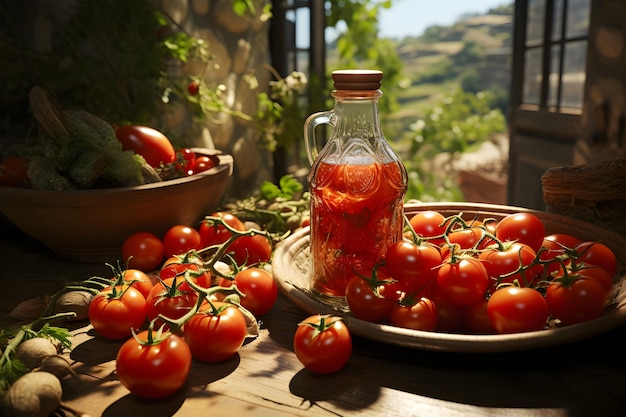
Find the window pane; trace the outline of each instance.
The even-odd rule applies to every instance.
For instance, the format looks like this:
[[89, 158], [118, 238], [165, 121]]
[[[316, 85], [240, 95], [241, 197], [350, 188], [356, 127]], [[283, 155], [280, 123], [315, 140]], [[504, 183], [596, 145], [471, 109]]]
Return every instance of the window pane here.
[[545, 14], [545, 0], [529, 0], [528, 5], [528, 13], [526, 31], [526, 46], [541, 44], [543, 38]]
[[306, 49], [310, 47], [310, 11], [308, 7], [301, 8], [295, 10], [296, 16], [296, 26], [297, 30], [296, 35], [296, 48]]
[[562, 88], [561, 107], [582, 108], [584, 96], [585, 70], [587, 45], [587, 41], [569, 42], [565, 47], [564, 66], [562, 80]]
[[523, 89], [523, 103], [528, 104], [534, 104], [539, 105], [540, 103], [541, 82], [542, 78], [541, 73], [541, 64], [542, 48], [536, 48], [534, 49], [530, 49], [525, 52], [524, 84]]
[[551, 47], [550, 56], [550, 68], [548, 97], [547, 102], [548, 106], [558, 106], [559, 82], [560, 60], [560, 54], [561, 48], [560, 44], [556, 44]]
[[566, 30], [566, 37], [568, 38], [584, 36], [588, 35], [590, 9], [590, 0], [569, 0], [568, 4]]
[[553, 22], [552, 35], [552, 41], [556, 41], [561, 39], [561, 35], [563, 19], [563, 0], [554, 0]]

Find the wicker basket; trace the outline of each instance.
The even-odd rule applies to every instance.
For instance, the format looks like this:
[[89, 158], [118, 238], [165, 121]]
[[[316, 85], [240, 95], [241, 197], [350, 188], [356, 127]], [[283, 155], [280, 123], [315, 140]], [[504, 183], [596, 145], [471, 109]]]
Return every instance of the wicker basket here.
[[542, 177], [543, 196], [549, 212], [572, 217], [592, 223], [613, 231], [626, 237], [626, 158], [621, 158], [608, 161], [572, 166], [552, 168], [546, 171]]

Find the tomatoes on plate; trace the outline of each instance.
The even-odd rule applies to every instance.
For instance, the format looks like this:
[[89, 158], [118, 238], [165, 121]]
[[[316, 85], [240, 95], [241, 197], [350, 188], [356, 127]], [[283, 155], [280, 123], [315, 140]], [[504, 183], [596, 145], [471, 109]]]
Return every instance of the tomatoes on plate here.
[[537, 264], [536, 268], [532, 266], [536, 256], [535, 251], [528, 245], [518, 242], [504, 242], [501, 247], [497, 246], [491, 246], [483, 250], [478, 256], [493, 283], [500, 283], [505, 282], [512, 283], [516, 281], [522, 286], [530, 286], [535, 280], [536, 276], [542, 272], [543, 268]]
[[438, 267], [442, 265], [442, 260], [440, 252], [436, 247], [428, 243], [418, 244], [402, 240], [395, 243], [388, 248], [386, 255], [386, 267], [387, 271], [391, 277], [398, 281], [399, 285], [405, 292], [410, 293], [418, 291], [426, 286], [431, 285], [437, 279]]
[[489, 277], [486, 269], [482, 262], [474, 258], [468, 257], [465, 257], [454, 260], [450, 260], [444, 264], [438, 270], [436, 283], [438, 291], [442, 297], [451, 303], [463, 306], [471, 304], [479, 300], [484, 296], [489, 285]]
[[488, 314], [487, 308], [488, 300], [485, 298], [482, 299], [465, 307], [464, 317], [465, 315], [465, 327], [473, 334], [492, 334], [496, 333]]
[[385, 298], [383, 288], [386, 281], [390, 281], [389, 277], [381, 268], [373, 270], [370, 277], [354, 274], [348, 281], [346, 286], [345, 295], [346, 302], [352, 315], [362, 320], [372, 322], [379, 322], [387, 319], [393, 308], [396, 303], [394, 299]]
[[176, 155], [175, 151], [170, 141], [162, 132], [147, 126], [129, 125], [117, 127], [115, 132], [117, 139], [121, 142], [122, 146], [125, 150], [131, 150], [143, 157], [150, 166], [157, 168], [164, 164], [168, 164], [174, 162]]
[[166, 333], [162, 338], [152, 339], [146, 330], [127, 340], [118, 351], [116, 359], [116, 373], [122, 385], [135, 395], [142, 398], [151, 399], [158, 399], [167, 397], [178, 391], [186, 382], [192, 362], [191, 352], [185, 341], [177, 335]]
[[487, 311], [494, 329], [499, 333], [512, 333], [534, 331], [543, 329], [547, 321], [549, 314], [549, 310], [548, 305], [544, 297], [540, 292], [533, 288], [527, 287], [518, 287], [513, 285], [509, 285], [496, 290], [489, 299], [487, 305]]
[[442, 214], [432, 210], [427, 210], [416, 213], [409, 221], [411, 226], [417, 235], [423, 238], [428, 238], [431, 243], [438, 245], [444, 242], [443, 235], [446, 229], [445, 218]]
[[165, 255], [168, 258], [174, 255], [180, 255], [192, 250], [198, 250], [202, 248], [201, 236], [197, 230], [191, 227], [184, 225], [176, 225], [167, 230], [163, 238], [163, 242]]
[[561, 267], [563, 263], [568, 260], [559, 258], [566, 256], [568, 252], [574, 251], [575, 246], [581, 243], [580, 239], [571, 235], [562, 233], [556, 233], [545, 236], [539, 255], [540, 260], [545, 264], [546, 275], [550, 275]]
[[340, 317], [324, 315], [313, 315], [300, 322], [294, 336], [294, 351], [298, 359], [306, 369], [319, 374], [328, 374], [333, 373], [343, 368], [350, 358], [352, 351], [352, 336]]
[[163, 243], [160, 238], [153, 234], [148, 232], [138, 232], [129, 236], [123, 243], [121, 250], [123, 260], [128, 263], [128, 266], [146, 272], [157, 270], [163, 261], [165, 251]]
[[131, 329], [137, 330], [142, 326], [145, 321], [147, 311], [146, 300], [142, 294], [136, 289], [127, 285], [108, 287], [104, 289], [93, 298], [89, 306], [88, 315], [90, 321], [96, 333], [108, 339], [120, 339], [128, 337], [132, 334]]
[[446, 300], [439, 291], [437, 287], [435, 287], [432, 292], [429, 298], [434, 302], [437, 307], [437, 331], [449, 333], [458, 332], [463, 326], [465, 318], [465, 306], [452, 303]]
[[414, 303], [407, 305], [399, 303], [395, 304], [389, 316], [389, 323], [394, 326], [416, 330], [429, 331], [434, 331], [437, 327], [437, 305], [429, 298], [422, 297]]
[[614, 276], [617, 269], [616, 257], [613, 251], [607, 246], [600, 242], [586, 241], [578, 244], [574, 248], [578, 255], [576, 262], [583, 262], [589, 264], [598, 266], [606, 270], [610, 276]]
[[502, 241], [515, 241], [527, 244], [536, 252], [541, 248], [546, 232], [542, 221], [534, 214], [526, 212], [521, 212], [508, 215], [498, 222], [495, 228], [495, 236]]
[[235, 354], [244, 343], [247, 332], [247, 325], [245, 317], [238, 307], [233, 304], [218, 302], [204, 304], [196, 314], [189, 319], [185, 325], [184, 337], [191, 351], [193, 357], [206, 362], [216, 362], [226, 360]]
[[448, 234], [448, 240], [450, 244], [456, 244], [462, 249], [469, 249], [475, 246], [479, 241], [482, 237], [484, 232], [480, 227], [470, 227], [461, 229], [453, 230]]
[[592, 320], [601, 316], [605, 308], [607, 297], [607, 293], [601, 282], [592, 277], [586, 275], [585, 269], [571, 274], [567, 276], [557, 276], [549, 285], [546, 290], [545, 298], [551, 313], [553, 317], [568, 325], [582, 322]]

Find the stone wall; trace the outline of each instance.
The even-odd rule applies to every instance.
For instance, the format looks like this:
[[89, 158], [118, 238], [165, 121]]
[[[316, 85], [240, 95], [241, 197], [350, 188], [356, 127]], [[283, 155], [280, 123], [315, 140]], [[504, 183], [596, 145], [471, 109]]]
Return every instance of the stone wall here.
[[[269, 23], [263, 21], [257, 16], [239, 16], [233, 12], [232, 0], [159, 0], [158, 4], [172, 19], [191, 35], [208, 42], [210, 52], [213, 57], [208, 71], [203, 63], [189, 62], [182, 70], [188, 74], [202, 77], [209, 86], [224, 86], [223, 96], [229, 108], [251, 116], [256, 112], [257, 94], [268, 89], [271, 74], [268, 69], [269, 55], [268, 35]], [[271, 155], [256, 142], [254, 125], [249, 121], [225, 112], [212, 114], [204, 121], [195, 120], [184, 105], [164, 114], [167, 130], [179, 133], [189, 145], [218, 149], [233, 156], [235, 163], [233, 181], [228, 193], [233, 196], [244, 196], [257, 189], [262, 181], [271, 179]], [[257, 9], [261, 8], [261, 1], [257, 1]], [[254, 81], [258, 81], [258, 86], [254, 86]]]

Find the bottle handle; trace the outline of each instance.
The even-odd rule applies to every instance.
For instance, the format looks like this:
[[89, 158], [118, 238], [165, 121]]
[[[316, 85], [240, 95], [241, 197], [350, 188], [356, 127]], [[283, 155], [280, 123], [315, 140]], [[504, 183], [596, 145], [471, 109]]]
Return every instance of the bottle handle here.
[[317, 138], [315, 132], [316, 127], [323, 124], [329, 124], [334, 127], [332, 119], [334, 112], [335, 111], [331, 110], [329, 111], [314, 113], [307, 118], [304, 124], [304, 136], [306, 152], [309, 162], [312, 166], [318, 154], [318, 147]]

